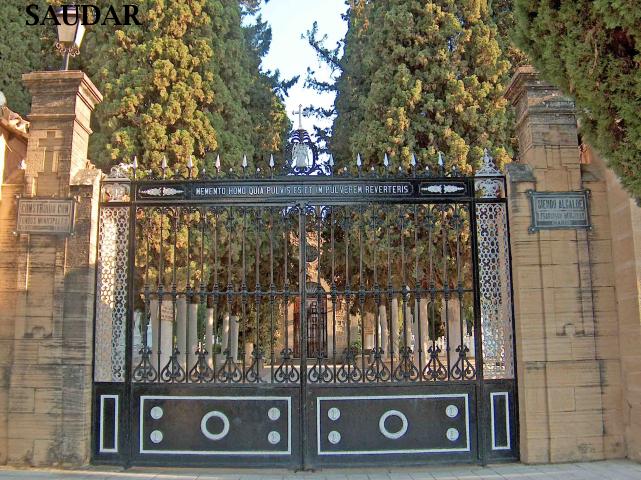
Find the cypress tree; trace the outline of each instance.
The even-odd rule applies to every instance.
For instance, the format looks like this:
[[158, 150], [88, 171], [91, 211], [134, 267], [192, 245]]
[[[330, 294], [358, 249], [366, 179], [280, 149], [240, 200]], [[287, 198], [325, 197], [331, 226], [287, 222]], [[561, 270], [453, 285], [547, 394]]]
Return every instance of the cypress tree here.
[[35, 0], [29, 3], [22, 0], [3, 0], [0, 4], [0, 35], [2, 39], [0, 43], [0, 90], [6, 95], [8, 106], [13, 110], [23, 115], [29, 114], [31, 99], [29, 94], [22, 84], [21, 78], [24, 73], [51, 68], [60, 68], [56, 62], [61, 61], [54, 53], [54, 45], [56, 36], [55, 27], [51, 26], [46, 27], [38, 25], [27, 26], [26, 21], [32, 19], [26, 15], [26, 3], [36, 4], [39, 8], [39, 12], [45, 11], [47, 4], [45, 0]]
[[137, 153], [142, 166], [158, 170], [164, 154], [171, 165], [185, 164], [189, 155], [194, 154], [199, 158], [208, 156], [217, 146], [216, 133], [207, 112], [214, 100], [214, 75], [209, 68], [213, 54], [208, 35], [212, 33], [210, 18], [206, 13], [207, 0], [178, 0], [170, 2], [160, 0], [149, 2], [141, 11], [140, 19], [143, 25], [121, 26], [113, 29], [95, 28], [88, 40], [88, 48], [92, 53], [86, 64], [86, 69], [106, 97], [96, 112], [97, 127], [91, 143], [92, 158], [99, 164], [103, 165], [127, 159]]
[[[413, 152], [422, 164], [434, 163], [438, 151], [442, 151], [451, 165], [456, 165], [465, 172], [471, 172], [471, 165], [480, 159], [484, 148], [491, 150], [499, 164], [509, 161], [510, 155], [508, 149], [509, 127], [505, 101], [502, 95], [509, 67], [500, 50], [496, 25], [491, 20], [487, 1], [455, 1], [381, 0], [360, 6], [362, 17], [350, 22], [350, 32], [343, 61], [346, 68], [340, 83], [335, 136], [345, 136], [351, 158], [360, 153], [365, 163], [379, 165], [386, 152], [392, 161], [407, 166]], [[350, 46], [349, 39], [355, 37], [356, 41]]]
[[287, 121], [281, 101], [274, 91], [278, 86], [259, 70], [261, 54], [267, 51], [271, 35], [266, 25], [243, 27], [242, 20], [247, 8], [243, 3], [217, 0], [178, 1], [150, 0], [141, 11], [142, 26], [121, 26], [116, 30], [96, 29], [88, 39], [92, 55], [85, 67], [106, 97], [96, 112], [95, 131], [91, 145], [92, 158], [103, 165], [128, 159], [137, 154], [142, 167], [158, 171], [164, 155], [173, 171], [184, 171], [189, 156], [193, 154], [196, 167], [211, 170], [219, 153], [225, 168], [240, 166], [243, 155], [247, 155], [250, 162], [281, 143], [286, 133]]
[[641, 199], [641, 116], [639, 112], [641, 108], [641, 10], [635, 0], [597, 1], [579, 0], [571, 2], [528, 0], [516, 0], [517, 40], [544, 77], [575, 98], [581, 120], [581, 131], [590, 143], [607, 159], [624, 186], [637, 199]]
[[368, 22], [367, 13], [372, 4], [355, 0], [350, 0], [346, 18], [348, 22], [348, 29], [344, 43], [345, 49], [343, 56], [340, 60], [340, 64], [342, 72], [335, 86], [336, 91], [335, 110], [338, 115], [334, 123], [331, 145], [333, 153], [340, 159], [346, 159], [351, 157], [350, 136], [359, 127], [362, 120], [363, 110], [358, 108], [370, 85], [363, 69], [362, 58], [361, 54], [368, 31]]

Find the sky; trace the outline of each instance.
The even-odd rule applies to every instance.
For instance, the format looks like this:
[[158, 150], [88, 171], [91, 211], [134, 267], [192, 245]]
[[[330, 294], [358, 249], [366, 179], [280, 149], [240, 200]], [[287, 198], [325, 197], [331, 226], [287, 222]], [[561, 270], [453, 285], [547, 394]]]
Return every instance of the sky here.
[[[287, 111], [296, 128], [298, 124], [298, 118], [293, 112], [298, 110], [299, 105], [307, 106], [311, 104], [317, 106], [330, 107], [333, 103], [333, 95], [329, 94], [320, 95], [312, 90], [304, 88], [307, 66], [325, 75], [319, 77], [326, 80], [329, 76], [329, 69], [320, 66], [314, 51], [301, 36], [311, 29], [314, 21], [318, 22], [320, 34], [327, 34], [328, 38], [326, 45], [333, 48], [339, 40], [343, 39], [348, 25], [340, 18], [347, 8], [344, 0], [271, 0], [262, 6], [261, 13], [264, 20], [268, 21], [272, 28], [272, 43], [270, 51], [261, 64], [265, 70], [280, 70], [282, 79], [300, 75], [300, 80], [289, 92], [289, 96], [286, 100]], [[312, 125], [325, 126], [318, 119], [303, 119], [303, 127], [312, 132]]]

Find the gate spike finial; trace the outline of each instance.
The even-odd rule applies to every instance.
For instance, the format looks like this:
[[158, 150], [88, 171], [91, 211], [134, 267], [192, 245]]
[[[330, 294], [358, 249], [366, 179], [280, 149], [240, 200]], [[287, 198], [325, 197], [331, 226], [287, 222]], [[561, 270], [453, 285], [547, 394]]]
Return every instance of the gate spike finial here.
[[275, 163], [273, 154], [270, 154], [269, 166], [273, 169], [275, 165]]
[[243, 169], [247, 168], [248, 164], [248, 162], [246, 154], [243, 157], [242, 165]]
[[416, 167], [417, 163], [415, 154], [413, 152], [411, 156], [411, 160], [410, 162], [412, 167]]
[[359, 168], [362, 166], [362, 161], [360, 153], [358, 153], [357, 156], [356, 163]]
[[194, 169], [194, 164], [193, 159], [191, 154], [188, 159], [187, 166], [188, 172], [188, 176], [191, 180], [192, 175], [193, 167]]
[[387, 153], [385, 153], [383, 163], [386, 169], [387, 168], [389, 167], [389, 159]]
[[438, 154], [438, 159], [439, 175], [442, 176], [444, 175], [444, 158], [443, 153], [439, 151]]
[[132, 166], [134, 170], [137, 170], [138, 166], [138, 160], [136, 155], [134, 155], [133, 159]]
[[217, 173], [220, 173], [221, 167], [221, 163], [220, 156], [221, 155], [217, 154], [217, 158], [215, 163], [215, 167], [217, 171]]
[[166, 170], [168, 166], [166, 156], [163, 155], [161, 166], [162, 177], [164, 180], [165, 176]]

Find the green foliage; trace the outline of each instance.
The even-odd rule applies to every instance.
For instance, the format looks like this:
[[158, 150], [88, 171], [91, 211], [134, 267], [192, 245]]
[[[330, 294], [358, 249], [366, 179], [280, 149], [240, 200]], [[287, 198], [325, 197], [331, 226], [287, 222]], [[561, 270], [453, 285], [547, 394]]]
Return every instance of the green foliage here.
[[637, 198], [641, 198], [641, 116], [639, 112], [641, 108], [641, 10], [636, 0], [592, 0], [560, 1], [516, 0], [517, 40], [544, 77], [575, 98], [581, 120], [581, 130], [589, 142], [604, 156], [630, 193]]
[[59, 64], [62, 60], [54, 55], [55, 27], [26, 26], [26, 20], [31, 18], [26, 15], [25, 6], [29, 3], [39, 5], [39, 12], [43, 12], [48, 2], [42, 0], [34, 1], [25, 3], [24, 0], [3, 0], [0, 4], [0, 63], [0, 90], [6, 95], [8, 107], [22, 115], [29, 114], [31, 100], [28, 91], [23, 87], [21, 78], [23, 73], [53, 68], [60, 68]]
[[491, 16], [497, 27], [498, 36], [497, 39], [503, 55], [511, 63], [510, 76], [513, 74], [517, 67], [529, 64], [529, 60], [523, 51], [517, 47], [514, 38], [516, 21], [514, 15], [514, 0], [492, 0], [488, 3], [491, 10]]
[[86, 48], [91, 54], [86, 63], [86, 70], [106, 97], [96, 112], [96, 132], [91, 140], [91, 157], [101, 165], [128, 159], [137, 153], [142, 166], [158, 170], [163, 156], [167, 155], [170, 164], [185, 163], [192, 153], [206, 158], [218, 145], [209, 110], [213, 104], [215, 79], [210, 67], [214, 53], [209, 36], [213, 33], [206, 0], [165, 2], [149, 0], [139, 16], [143, 26], [124, 26], [113, 29], [97, 28], [88, 36]]
[[407, 167], [413, 152], [422, 164], [434, 164], [438, 151], [444, 152], [448, 162], [469, 174], [485, 147], [491, 150], [500, 165], [510, 160], [510, 153], [507, 149], [510, 129], [503, 92], [510, 66], [499, 46], [497, 29], [491, 17], [487, 1], [454, 1], [383, 0], [372, 2], [350, 2], [349, 25], [336, 104], [338, 117], [335, 124], [333, 147], [340, 161], [352, 159], [360, 152], [365, 164], [379, 165], [386, 152], [393, 163]]
[[[283, 104], [283, 95], [296, 79], [286, 81], [279, 78], [279, 72], [261, 72], [260, 60], [269, 50], [272, 30], [259, 18], [254, 24], [242, 26], [243, 16], [257, 13], [261, 3], [255, 0], [226, 1], [220, 0], [147, 0], [141, 2], [138, 17], [143, 25], [118, 26], [99, 25], [88, 28], [80, 57], [72, 60], [71, 68], [79, 68], [87, 72], [105, 97], [93, 117], [90, 157], [103, 167], [138, 156], [141, 167], [158, 171], [163, 157], [167, 157], [171, 171], [184, 171], [189, 156], [193, 154], [197, 168], [206, 167], [213, 169], [216, 154], [220, 152], [224, 167], [239, 166], [243, 155], [247, 154], [251, 164], [282, 148], [290, 125]], [[10, 107], [24, 115], [30, 111], [30, 97], [20, 81], [24, 72], [59, 68], [61, 57], [54, 53], [55, 26], [26, 26], [25, 2], [16, 0], [0, 2], [1, 61], [0, 88], [7, 96]], [[126, 0], [93, 0], [89, 2], [105, 9], [111, 5], [119, 12]], [[58, 0], [38, 0], [39, 12], [43, 13], [48, 3], [59, 4]]]

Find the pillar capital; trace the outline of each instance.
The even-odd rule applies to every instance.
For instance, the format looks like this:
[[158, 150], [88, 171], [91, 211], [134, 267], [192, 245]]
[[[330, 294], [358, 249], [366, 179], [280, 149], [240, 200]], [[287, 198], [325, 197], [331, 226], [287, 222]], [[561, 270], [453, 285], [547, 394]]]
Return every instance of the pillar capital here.
[[28, 117], [31, 123], [26, 162], [27, 194], [34, 196], [50, 196], [65, 197], [69, 195], [69, 185], [78, 172], [86, 168], [91, 115], [97, 104], [102, 101], [102, 95], [83, 71], [47, 71], [29, 73], [22, 76], [23, 82], [32, 95], [32, 107]]
[[520, 146], [521, 156], [525, 156], [531, 148], [539, 146], [569, 147], [576, 148], [578, 144], [577, 137], [577, 128], [575, 104], [573, 99], [562, 93], [558, 88], [541, 78], [537, 71], [531, 66], [518, 67], [507, 89], [505, 96], [515, 108], [516, 116], [516, 127]]

